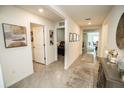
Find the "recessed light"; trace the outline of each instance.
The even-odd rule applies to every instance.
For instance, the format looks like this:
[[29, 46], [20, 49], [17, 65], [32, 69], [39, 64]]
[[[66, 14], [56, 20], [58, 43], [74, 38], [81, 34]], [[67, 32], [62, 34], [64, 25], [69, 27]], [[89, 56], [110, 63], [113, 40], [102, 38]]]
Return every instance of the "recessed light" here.
[[41, 12], [45, 11], [41, 8], [37, 10], [40, 12]]
[[88, 25], [91, 25], [91, 22], [88, 22]]

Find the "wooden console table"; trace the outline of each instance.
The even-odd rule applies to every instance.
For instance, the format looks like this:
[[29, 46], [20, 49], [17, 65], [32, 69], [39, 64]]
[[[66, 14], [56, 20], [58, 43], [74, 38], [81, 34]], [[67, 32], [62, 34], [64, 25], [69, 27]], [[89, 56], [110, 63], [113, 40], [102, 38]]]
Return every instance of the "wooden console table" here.
[[121, 79], [121, 77], [117, 67], [117, 64], [110, 63], [106, 60], [108, 59], [101, 58], [99, 59], [100, 63], [98, 74], [98, 78], [97, 85], [98, 88], [124, 88], [124, 83]]

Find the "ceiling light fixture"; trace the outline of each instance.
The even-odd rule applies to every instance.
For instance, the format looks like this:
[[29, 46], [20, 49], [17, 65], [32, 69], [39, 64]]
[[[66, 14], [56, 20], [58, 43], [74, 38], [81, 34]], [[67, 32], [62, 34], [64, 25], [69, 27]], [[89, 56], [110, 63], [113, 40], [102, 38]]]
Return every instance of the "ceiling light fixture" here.
[[41, 8], [37, 10], [40, 12], [41, 12], [45, 11]]
[[88, 25], [91, 25], [91, 22], [89, 20]]
[[88, 25], [91, 25], [91, 18], [87, 18], [84, 20], [88, 21]]

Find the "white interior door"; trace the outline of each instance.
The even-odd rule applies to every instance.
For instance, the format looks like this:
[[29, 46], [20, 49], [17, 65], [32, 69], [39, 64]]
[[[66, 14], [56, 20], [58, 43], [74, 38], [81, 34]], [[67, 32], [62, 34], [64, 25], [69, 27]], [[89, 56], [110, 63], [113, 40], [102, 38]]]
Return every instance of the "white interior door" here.
[[45, 64], [44, 57], [44, 42], [43, 31], [43, 27], [35, 27], [33, 30], [33, 54], [34, 52], [33, 56], [33, 60], [37, 62]]

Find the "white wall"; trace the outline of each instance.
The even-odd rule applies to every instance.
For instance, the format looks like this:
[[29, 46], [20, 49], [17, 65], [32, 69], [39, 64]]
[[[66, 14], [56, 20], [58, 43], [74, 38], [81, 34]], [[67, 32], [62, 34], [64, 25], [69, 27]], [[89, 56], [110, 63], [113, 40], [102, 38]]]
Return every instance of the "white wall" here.
[[67, 18], [66, 22], [65, 33], [65, 69], [67, 69], [79, 56], [82, 52], [81, 49], [82, 51], [81, 45], [82, 47], [82, 38], [79, 39], [81, 40], [77, 42], [69, 42], [69, 33], [76, 33], [80, 35], [80, 37], [82, 37], [82, 34], [80, 28], [72, 19], [68, 18]]
[[99, 47], [100, 45], [99, 50], [99, 57], [106, 57], [105, 50], [107, 50], [107, 38], [108, 38], [107, 34], [108, 28], [108, 24], [104, 24], [102, 27], [102, 29], [100, 34], [100, 38]]
[[82, 50], [83, 38], [83, 29], [82, 31], [80, 27], [80, 38], [79, 51], [80, 53], [78, 54], [82, 54], [83, 51]]
[[[56, 49], [57, 42], [56, 38], [57, 40], [56, 35], [56, 31], [54, 27], [55, 26], [47, 26], [45, 30], [46, 31], [45, 34], [45, 39], [46, 49], [45, 47], [46, 51], [46, 54], [45, 52], [46, 56], [46, 65], [48, 65], [53, 62], [57, 60], [56, 58], [57, 52], [57, 47]], [[49, 34], [49, 30], [53, 30], [54, 32], [54, 45], [50, 46], [50, 39]]]
[[117, 49], [119, 53], [119, 57], [117, 58], [120, 58], [124, 56], [124, 50], [121, 50], [117, 47], [116, 42], [116, 32], [118, 24], [119, 21], [121, 17], [124, 12], [124, 6], [114, 6], [109, 14], [106, 18], [103, 24], [102, 29], [102, 34], [103, 32], [102, 36], [102, 40], [103, 38], [102, 42], [104, 45], [105, 46], [101, 45], [101, 49], [102, 47], [101, 52], [102, 50], [101, 54], [102, 57], [106, 57], [105, 53], [105, 49]]
[[0, 63], [0, 88], [4, 88], [4, 82], [2, 70], [1, 65]]
[[[0, 64], [1, 64], [3, 68], [3, 72], [5, 80], [5, 86], [7, 87], [24, 78], [29, 75], [33, 73], [32, 55], [31, 48], [30, 31], [30, 22], [39, 24], [47, 26], [45, 28], [45, 30], [48, 34], [49, 29], [54, 28], [53, 23], [43, 18], [36, 16], [21, 9], [17, 8], [13, 6], [0, 6], [0, 39]], [[5, 48], [4, 44], [3, 31], [2, 27], [2, 23], [17, 24], [15, 25], [25, 26], [27, 31], [27, 38], [28, 46], [24, 47], [12, 48]], [[50, 58], [54, 59], [53, 57], [54, 57], [55, 52], [54, 50], [50, 50], [54, 48], [54, 45], [52, 48], [48, 46], [47, 47], [49, 50], [46, 49], [47, 53], [47, 58], [49, 58], [47, 61], [50, 63]], [[48, 43], [46, 44], [48, 45]], [[53, 55], [50, 55], [51, 54]]]
[[[67, 15], [64, 11], [57, 6], [50, 6], [53, 10], [54, 8], [54, 10], [58, 15], [62, 16], [65, 21], [65, 55], [64, 64], [65, 62], [64, 67], [65, 69], [69, 68], [69, 67], [79, 56], [82, 52], [82, 31], [81, 31], [79, 26]], [[72, 33], [76, 33], [80, 35], [80, 41], [76, 42], [69, 42], [69, 35], [70, 31]]]

